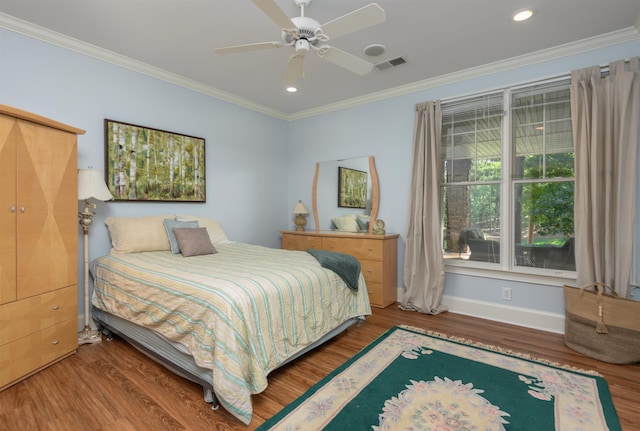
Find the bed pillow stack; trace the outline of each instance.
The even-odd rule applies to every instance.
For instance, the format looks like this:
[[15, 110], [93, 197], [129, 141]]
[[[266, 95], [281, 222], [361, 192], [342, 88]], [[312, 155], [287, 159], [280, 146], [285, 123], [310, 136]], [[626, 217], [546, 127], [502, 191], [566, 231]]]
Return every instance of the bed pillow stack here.
[[333, 218], [332, 221], [338, 231], [349, 232], [368, 232], [369, 230], [370, 216], [361, 214], [348, 214], [339, 217]]
[[222, 243], [228, 243], [230, 242], [224, 230], [219, 222], [215, 220], [203, 217], [190, 215], [179, 214], [176, 216], [176, 220], [181, 221], [197, 221], [200, 227], [204, 227], [207, 229], [210, 239], [213, 244]]
[[[153, 251], [170, 251], [175, 254], [182, 253], [183, 256], [191, 256], [216, 253], [213, 243], [230, 243], [221, 225], [218, 221], [203, 217], [187, 215], [160, 215], [158, 216], [132, 217], [110, 217], [105, 220], [111, 238], [112, 246], [111, 253], [115, 254], [122, 253], [131, 253]], [[183, 240], [187, 247], [186, 251], [182, 249], [181, 242], [175, 233], [176, 229], [183, 229], [187, 230], [196, 229], [198, 232], [187, 232], [183, 234]]]

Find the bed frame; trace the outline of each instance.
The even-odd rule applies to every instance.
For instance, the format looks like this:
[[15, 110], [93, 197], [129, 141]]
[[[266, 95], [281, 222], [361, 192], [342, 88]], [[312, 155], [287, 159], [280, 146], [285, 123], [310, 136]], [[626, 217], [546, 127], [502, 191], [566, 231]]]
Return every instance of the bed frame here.
[[[122, 338], [148, 357], [162, 365], [174, 373], [199, 385], [203, 388], [205, 402], [211, 404], [213, 410], [218, 409], [219, 403], [213, 388], [212, 370], [198, 366], [185, 348], [178, 344], [172, 342], [155, 332], [99, 309], [93, 307], [92, 312], [93, 319], [97, 322], [100, 330], [111, 340], [114, 334]], [[346, 321], [303, 350], [291, 356], [277, 367], [285, 365], [338, 335], [354, 324], [360, 324], [365, 317], [356, 317]]]

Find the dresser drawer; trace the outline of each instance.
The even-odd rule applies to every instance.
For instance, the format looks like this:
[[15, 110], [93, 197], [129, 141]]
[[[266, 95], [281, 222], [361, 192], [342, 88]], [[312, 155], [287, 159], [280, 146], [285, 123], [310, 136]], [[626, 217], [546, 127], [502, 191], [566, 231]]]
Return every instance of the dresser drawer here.
[[321, 248], [322, 241], [320, 237], [309, 236], [299, 235], [295, 235], [283, 234], [282, 239], [282, 248], [289, 250], [299, 250], [304, 251], [309, 248], [317, 250]]
[[75, 285], [69, 287], [13, 302], [0, 306], [0, 346], [51, 326], [70, 319], [77, 320], [77, 289]]
[[384, 282], [383, 273], [383, 261], [378, 261], [360, 260], [361, 267], [361, 271], [364, 277], [367, 284], [375, 282], [380, 283]]
[[370, 304], [373, 306], [380, 307], [384, 306], [383, 303], [383, 284], [374, 282], [371, 283], [367, 282], [366, 284], [369, 297]]
[[324, 249], [342, 253], [351, 254], [359, 260], [383, 260], [383, 241], [380, 240], [360, 238], [344, 238], [329, 237], [325, 238], [322, 238], [322, 248]]
[[74, 315], [74, 318], [37, 332], [0, 347], [0, 389], [9, 384], [70, 353], [74, 352], [77, 346], [77, 319]]

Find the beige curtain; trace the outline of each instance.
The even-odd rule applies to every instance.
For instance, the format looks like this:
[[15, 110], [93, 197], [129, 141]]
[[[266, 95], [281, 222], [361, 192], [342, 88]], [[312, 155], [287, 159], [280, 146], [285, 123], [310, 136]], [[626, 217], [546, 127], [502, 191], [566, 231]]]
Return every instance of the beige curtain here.
[[638, 133], [640, 119], [640, 76], [638, 70], [639, 58], [635, 57], [630, 62], [620, 61], [609, 64], [609, 76], [601, 77], [600, 66], [571, 72], [571, 103], [576, 165], [575, 200], [576, 269], [578, 276], [578, 285], [594, 282], [603, 282], [609, 285], [622, 297], [629, 297], [635, 221], [637, 172]]
[[444, 267], [440, 210], [440, 174], [441, 170], [440, 153], [441, 129], [442, 119], [440, 101], [432, 101], [416, 105], [411, 192], [410, 201], [410, 216], [405, 251], [403, 280], [405, 292], [399, 306], [403, 309], [417, 311], [429, 314], [437, 314], [447, 309], [440, 304], [444, 287]]

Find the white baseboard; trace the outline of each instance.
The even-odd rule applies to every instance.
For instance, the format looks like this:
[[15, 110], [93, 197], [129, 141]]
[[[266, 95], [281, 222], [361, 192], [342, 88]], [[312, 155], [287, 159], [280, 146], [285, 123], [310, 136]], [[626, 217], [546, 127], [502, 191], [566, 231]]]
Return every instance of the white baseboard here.
[[443, 305], [448, 306], [450, 312], [516, 325], [556, 333], [564, 334], [565, 320], [564, 314], [553, 313], [519, 307], [511, 306], [488, 302], [444, 295], [442, 301]]

